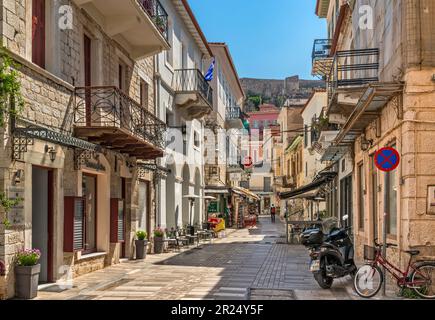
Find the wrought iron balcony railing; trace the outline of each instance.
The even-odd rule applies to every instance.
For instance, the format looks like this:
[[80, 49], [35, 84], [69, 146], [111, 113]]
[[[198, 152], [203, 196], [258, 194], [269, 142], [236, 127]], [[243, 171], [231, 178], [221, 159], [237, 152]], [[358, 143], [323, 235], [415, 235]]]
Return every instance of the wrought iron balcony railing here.
[[379, 81], [379, 48], [373, 48], [371, 49], [350, 50], [344, 51], [339, 51], [335, 54], [331, 69], [327, 79], [328, 83], [328, 93], [330, 98], [337, 89], [342, 88], [347, 88], [364, 85], [370, 83]]
[[168, 14], [164, 8], [161, 4], [159, 0], [137, 0], [147, 14], [151, 17], [159, 31], [160, 31], [167, 41], [168, 39]]
[[329, 58], [330, 56], [332, 41], [331, 39], [316, 39], [314, 42], [312, 54], [312, 60], [313, 64], [317, 59], [322, 59]]
[[227, 108], [226, 113], [226, 119], [229, 120], [234, 120], [241, 119], [242, 117], [242, 115], [240, 107], [230, 107], [232, 108]]
[[124, 93], [119, 88], [112, 86], [103, 86], [99, 87], [79, 87], [75, 89], [75, 106], [74, 119], [76, 127], [109, 128], [119, 128], [127, 132], [132, 135], [147, 141], [162, 150], [165, 146], [165, 140], [166, 124], [151, 113], [134, 100]]
[[213, 90], [210, 85], [208, 81], [204, 78], [203, 74], [197, 69], [179, 69], [175, 70], [174, 77], [174, 90], [178, 93], [199, 93], [209, 104], [211, 108], [213, 105]]

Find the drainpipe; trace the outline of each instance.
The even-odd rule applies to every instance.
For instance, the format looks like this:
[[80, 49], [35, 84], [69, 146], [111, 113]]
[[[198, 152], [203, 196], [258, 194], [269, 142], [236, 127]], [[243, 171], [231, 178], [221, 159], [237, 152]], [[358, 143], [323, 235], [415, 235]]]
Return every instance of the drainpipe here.
[[[154, 106], [155, 114], [157, 118], [161, 119], [159, 114], [160, 108], [159, 109], [160, 103], [160, 98], [159, 100], [160, 92], [160, 82], [155, 75], [159, 73], [159, 56], [158, 54], [154, 56], [154, 76], [153, 74], [154, 88], [153, 92], [154, 94]], [[155, 219], [155, 227], [161, 226], [161, 218], [159, 213], [161, 208], [161, 205], [159, 200], [161, 195], [161, 183], [158, 182], [159, 177], [154, 174], [155, 203], [154, 207]], [[160, 161], [158, 160], [155, 162], [160, 165], [161, 165]]]

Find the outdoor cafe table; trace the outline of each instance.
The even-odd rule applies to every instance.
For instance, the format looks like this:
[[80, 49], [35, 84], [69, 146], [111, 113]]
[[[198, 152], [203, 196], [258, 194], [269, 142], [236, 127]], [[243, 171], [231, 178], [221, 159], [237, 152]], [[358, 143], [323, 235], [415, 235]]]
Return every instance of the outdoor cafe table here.
[[210, 241], [211, 243], [211, 239], [212, 235], [211, 232], [204, 230], [199, 230], [201, 231], [197, 231], [198, 239], [198, 241], [202, 239], [205, 240]]
[[189, 243], [192, 244], [196, 243], [195, 242], [195, 239], [198, 247], [199, 245], [199, 239], [198, 235], [186, 235], [185, 237], [189, 239]]

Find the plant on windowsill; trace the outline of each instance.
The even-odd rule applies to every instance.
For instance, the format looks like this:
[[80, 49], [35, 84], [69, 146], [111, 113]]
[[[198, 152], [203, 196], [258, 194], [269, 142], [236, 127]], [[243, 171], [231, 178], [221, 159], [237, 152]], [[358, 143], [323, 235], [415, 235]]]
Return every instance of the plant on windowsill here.
[[136, 234], [137, 240], [135, 240], [136, 254], [136, 259], [138, 260], [147, 258], [146, 257], [146, 250], [148, 243], [147, 236], [147, 232], [145, 231], [137, 231]]
[[164, 230], [159, 227], [160, 228], [155, 229], [153, 233], [154, 235], [154, 253], [159, 254], [163, 252], [164, 244], [164, 237], [165, 233]]
[[39, 261], [41, 257], [41, 252], [37, 249], [29, 249], [27, 250], [23, 250], [18, 253], [16, 258], [17, 264], [15, 267], [16, 287], [16, 297], [24, 299], [32, 299], [36, 297], [37, 293], [39, 280], [39, 276], [41, 268]]
[[157, 16], [155, 19], [155, 23], [157, 27], [161, 33], [165, 33], [166, 31], [166, 20], [161, 17]]
[[24, 107], [24, 100], [21, 94], [21, 83], [17, 71], [19, 64], [15, 63], [8, 53], [6, 48], [0, 44], [0, 128], [4, 128], [9, 117], [18, 115]]

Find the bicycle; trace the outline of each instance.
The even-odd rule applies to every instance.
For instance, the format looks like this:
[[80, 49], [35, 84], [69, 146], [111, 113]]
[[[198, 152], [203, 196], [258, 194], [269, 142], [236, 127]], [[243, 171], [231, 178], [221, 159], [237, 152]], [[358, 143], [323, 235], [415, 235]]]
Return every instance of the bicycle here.
[[[412, 261], [413, 257], [418, 255], [421, 251], [415, 250], [404, 251], [410, 255], [407, 269], [403, 271], [388, 261], [386, 257], [384, 258], [381, 253], [383, 245], [379, 244], [375, 241], [375, 247], [364, 245], [364, 259], [367, 261], [365, 265], [359, 268], [354, 278], [354, 289], [359, 296], [365, 298], [370, 298], [376, 295], [380, 290], [382, 285], [385, 280], [385, 276], [380, 266], [384, 267], [386, 271], [390, 273], [397, 281], [397, 286], [403, 290], [407, 288], [413, 289], [420, 297], [427, 299], [435, 299], [435, 261], [424, 261], [413, 263]], [[393, 244], [387, 243], [386, 248], [397, 246]]]

